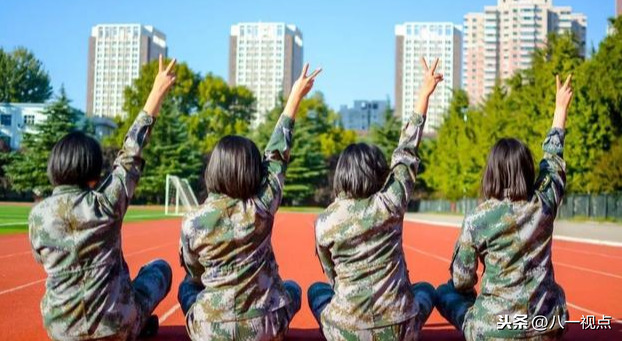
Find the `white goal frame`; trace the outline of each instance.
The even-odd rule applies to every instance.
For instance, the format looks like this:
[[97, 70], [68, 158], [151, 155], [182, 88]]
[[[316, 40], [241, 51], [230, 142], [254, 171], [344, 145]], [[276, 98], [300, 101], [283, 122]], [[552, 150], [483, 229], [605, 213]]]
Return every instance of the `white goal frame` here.
[[[181, 216], [188, 212], [198, 205], [198, 201], [187, 179], [172, 175], [166, 174], [165, 201], [165, 215], [174, 215]], [[174, 189], [174, 193], [171, 193], [171, 189]], [[174, 197], [170, 196], [174, 195]]]

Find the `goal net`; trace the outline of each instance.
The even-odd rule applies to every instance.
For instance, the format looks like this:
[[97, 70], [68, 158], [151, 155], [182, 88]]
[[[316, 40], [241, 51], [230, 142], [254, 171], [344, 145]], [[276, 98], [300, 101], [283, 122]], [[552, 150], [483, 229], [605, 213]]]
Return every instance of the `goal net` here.
[[182, 215], [199, 205], [197, 199], [187, 179], [183, 179], [173, 175], [166, 175], [165, 204], [165, 215]]

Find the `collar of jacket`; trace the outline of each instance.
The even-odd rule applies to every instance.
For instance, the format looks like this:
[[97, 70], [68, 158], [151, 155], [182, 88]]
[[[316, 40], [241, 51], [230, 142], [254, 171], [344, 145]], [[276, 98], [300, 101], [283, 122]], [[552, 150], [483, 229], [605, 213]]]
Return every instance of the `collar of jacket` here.
[[58, 185], [60, 186], [56, 186], [53, 190], [52, 195], [55, 195], [67, 193], [77, 193], [83, 190], [80, 186], [76, 185]]

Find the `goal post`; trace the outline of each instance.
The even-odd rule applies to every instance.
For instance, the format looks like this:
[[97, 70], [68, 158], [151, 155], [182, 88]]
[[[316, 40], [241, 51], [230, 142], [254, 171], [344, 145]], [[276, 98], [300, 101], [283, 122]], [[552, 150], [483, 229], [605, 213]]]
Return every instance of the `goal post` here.
[[182, 215], [192, 210], [194, 207], [198, 206], [198, 201], [187, 179], [172, 175], [166, 175], [165, 200], [165, 215]]

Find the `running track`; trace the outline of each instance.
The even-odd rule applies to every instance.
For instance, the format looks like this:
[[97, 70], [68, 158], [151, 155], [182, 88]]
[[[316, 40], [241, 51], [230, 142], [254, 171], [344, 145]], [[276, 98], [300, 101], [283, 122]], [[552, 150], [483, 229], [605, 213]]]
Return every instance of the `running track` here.
[[[579, 320], [582, 315], [595, 315], [598, 320], [605, 314], [614, 317], [610, 330], [582, 330], [580, 325], [572, 325], [565, 338], [572, 340], [622, 340], [622, 248], [599, 246], [574, 242], [554, 241], [554, 261], [556, 277], [565, 290], [572, 320]], [[39, 312], [39, 303], [44, 291], [44, 272], [35, 262], [31, 254], [26, 233], [0, 237], [0, 340], [46, 340]], [[306, 300], [306, 290], [312, 282], [325, 279], [315, 255], [312, 223], [315, 216], [311, 214], [279, 213], [276, 218], [273, 242], [282, 278], [297, 280], [305, 291], [302, 308], [292, 322], [288, 336], [293, 340], [321, 339], [317, 326], [308, 308]], [[173, 290], [156, 310], [161, 322], [160, 334], [156, 340], [186, 340], [183, 316], [176, 301], [176, 284], [182, 280], [183, 271], [178, 265], [179, 219], [135, 223], [129, 223], [124, 226], [123, 239], [125, 256], [133, 277], [141, 265], [156, 257], [165, 258], [174, 268]], [[436, 286], [448, 280], [448, 267], [458, 230], [454, 228], [406, 222], [404, 230], [404, 248], [412, 282], [426, 280]], [[461, 336], [435, 311], [426, 325], [423, 334], [423, 340], [460, 340]]]

